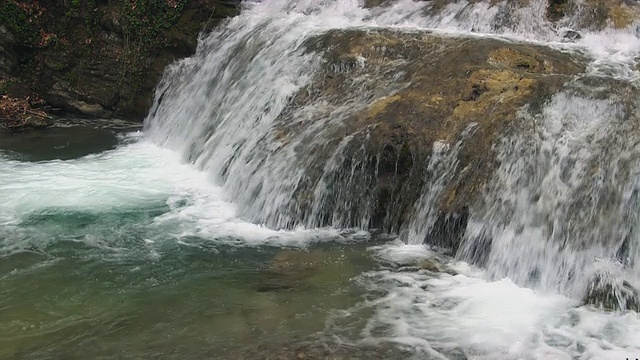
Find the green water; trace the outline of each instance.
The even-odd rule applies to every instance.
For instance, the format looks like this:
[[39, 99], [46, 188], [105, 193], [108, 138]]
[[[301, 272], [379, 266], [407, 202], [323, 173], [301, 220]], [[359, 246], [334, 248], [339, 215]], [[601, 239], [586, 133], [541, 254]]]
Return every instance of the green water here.
[[[49, 245], [45, 251], [16, 253], [2, 258], [0, 269], [0, 359], [27, 359], [137, 358], [158, 356], [170, 358], [238, 358], [243, 353], [269, 348], [273, 351], [281, 347], [296, 346], [322, 332], [333, 310], [350, 308], [359, 300], [360, 290], [349, 279], [373, 265], [358, 247], [334, 245], [330, 248], [315, 248], [305, 252], [294, 250], [176, 246], [144, 252], [134, 247], [115, 250], [99, 250], [71, 240]], [[278, 263], [279, 253], [286, 258]]]
[[100, 121], [92, 121], [77, 119], [68, 119], [63, 125], [41, 130], [37, 130], [14, 133], [0, 132], [0, 148], [4, 153], [25, 161], [40, 161], [58, 159], [64, 160], [77, 158], [89, 154], [95, 153], [114, 148], [118, 142], [116, 134], [126, 131], [133, 131], [141, 126], [137, 124]]
[[246, 358], [248, 353], [299, 346], [308, 341], [324, 342], [326, 322], [335, 310], [347, 309], [360, 301], [361, 290], [351, 279], [374, 265], [365, 250], [365, 245], [328, 243], [302, 250], [273, 247], [233, 247], [195, 238], [189, 239], [189, 245], [181, 244], [168, 237], [150, 244], [140, 239], [151, 234], [145, 232], [159, 207], [118, 213], [96, 213], [39, 214], [19, 225], [20, 247], [10, 247], [0, 259], [0, 359], [177, 358]]
[[[360, 318], [341, 324], [339, 332], [331, 323], [335, 313], [352, 307], [363, 299], [363, 289], [352, 279], [376, 265], [365, 248], [373, 242], [350, 243], [322, 242], [304, 249], [260, 246], [231, 245], [229, 241], [218, 242], [193, 236], [177, 240], [170, 225], [159, 226], [153, 219], [170, 210], [164, 198], [134, 206], [112, 209], [78, 210], [42, 207], [15, 223], [0, 224], [0, 359], [224, 359], [387, 358], [394, 349], [358, 348], [342, 344], [340, 337], [354, 335], [362, 327]], [[55, 130], [50, 133], [24, 134], [24, 144], [14, 137], [5, 153], [16, 159], [33, 160], [67, 159], [110, 149], [117, 143], [116, 132], [99, 130], [94, 141], [58, 148], [50, 144], [71, 144], [78, 134], [74, 131]]]

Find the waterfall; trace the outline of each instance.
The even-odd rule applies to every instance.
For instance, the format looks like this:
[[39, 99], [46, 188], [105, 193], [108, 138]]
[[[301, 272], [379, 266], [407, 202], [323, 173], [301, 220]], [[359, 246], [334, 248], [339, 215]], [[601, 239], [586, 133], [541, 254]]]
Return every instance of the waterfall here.
[[[599, 269], [619, 269], [620, 276], [637, 287], [640, 283], [638, 216], [638, 117], [635, 97], [638, 77], [634, 58], [640, 49], [636, 25], [632, 21], [621, 29], [595, 26], [586, 2], [576, 1], [572, 9], [552, 23], [546, 18], [547, 1], [458, 1], [450, 2], [399, 0], [376, 6], [353, 0], [277, 0], [245, 3], [242, 14], [200, 38], [196, 54], [169, 67], [157, 89], [153, 107], [145, 123], [146, 135], [156, 143], [171, 149], [209, 175], [210, 181], [222, 187], [227, 200], [234, 202], [244, 218], [276, 229], [302, 227], [370, 228], [374, 224], [389, 224], [385, 230], [400, 233], [407, 243], [427, 243], [438, 216], [437, 205], [447, 183], [454, 179], [458, 170], [457, 153], [465, 138], [435, 143], [430, 159], [411, 159], [424, 164], [426, 174], [408, 174], [423, 189], [411, 212], [399, 215], [392, 200], [382, 215], [370, 211], [380, 196], [370, 190], [378, 184], [384, 154], [371, 152], [372, 136], [365, 130], [347, 133], [343, 122], [412, 84], [401, 72], [365, 74], [361, 69], [370, 65], [367, 60], [327, 62], [321, 55], [326, 52], [322, 38], [333, 31], [389, 29], [400, 32], [433, 31], [454, 36], [474, 38], [498, 38], [508, 42], [526, 42], [579, 53], [591, 59], [586, 72], [568, 83], [536, 112], [526, 106], [517, 115], [526, 129], [510, 134], [494, 144], [499, 166], [482, 192], [481, 200], [470, 205], [470, 216], [456, 256], [484, 266], [496, 279], [507, 276], [517, 283], [579, 296]], [[337, 75], [349, 78], [349, 88], [334, 94], [319, 93], [314, 84], [319, 73], [326, 81]]]
[[[640, 175], [638, 126], [637, 109], [625, 109], [614, 95], [599, 99], [585, 94], [576, 89], [569, 88], [551, 98], [540, 116], [532, 120], [536, 125], [535, 134], [504, 139], [499, 146], [500, 169], [486, 193], [481, 210], [472, 215], [461, 253], [462, 257], [480, 262], [497, 278], [508, 276], [515, 281], [537, 288], [564, 292], [576, 296], [582, 294], [589, 280], [599, 271], [612, 271], [636, 283], [640, 276], [637, 227], [639, 210], [637, 197]], [[481, 252], [474, 251], [479, 243], [486, 248]]]
[[[394, 88], [375, 89], [376, 95], [369, 92], [341, 94], [341, 104], [332, 106], [321, 98], [305, 109], [295, 109], [291, 100], [298, 90], [308, 84], [322, 65], [319, 56], [309, 49], [311, 39], [333, 29], [385, 27], [402, 29], [437, 28], [457, 32], [470, 30], [525, 35], [530, 35], [531, 17], [544, 2], [539, 1], [526, 8], [513, 7], [505, 3], [498, 7], [464, 2], [451, 4], [430, 17], [424, 15], [434, 4], [402, 0], [386, 8], [364, 9], [358, 1], [328, 1], [318, 2], [277, 0], [248, 4], [242, 15], [230, 21], [226, 25], [201, 39], [196, 55], [170, 66], [158, 88], [155, 102], [146, 123], [146, 130], [153, 141], [182, 153], [185, 159], [210, 173], [214, 182], [224, 185], [229, 197], [242, 208], [249, 219], [275, 227], [327, 225], [326, 221], [302, 215], [292, 195], [308, 172], [323, 173], [322, 168], [311, 170], [312, 165], [319, 166], [313, 158], [319, 151], [333, 153], [329, 158], [340, 157], [336, 152], [347, 145], [327, 144], [332, 125], [359, 110], [376, 98], [394, 93]], [[309, 127], [292, 139], [285, 139], [277, 124], [284, 117], [283, 113], [292, 117], [287, 122]], [[509, 10], [524, 27], [508, 24], [497, 24], [496, 19]], [[367, 226], [367, 219], [356, 221], [330, 221], [333, 226]], [[534, 26], [544, 39], [551, 36], [548, 29], [538, 24]], [[366, 86], [370, 79], [353, 79]], [[316, 194], [316, 205], [324, 195]], [[318, 214], [317, 204], [312, 214]], [[536, 23], [544, 21], [539, 15]]]

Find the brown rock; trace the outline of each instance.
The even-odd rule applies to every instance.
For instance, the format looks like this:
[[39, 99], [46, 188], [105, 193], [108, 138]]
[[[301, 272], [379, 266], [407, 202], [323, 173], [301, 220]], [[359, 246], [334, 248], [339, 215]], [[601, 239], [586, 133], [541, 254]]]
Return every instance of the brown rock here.
[[624, 28], [632, 24], [634, 20], [640, 18], [640, 6], [636, 1], [622, 0], [589, 0], [578, 3], [574, 0], [549, 0], [549, 4], [547, 10], [547, 18], [552, 21], [557, 21], [566, 16], [576, 19], [579, 29], [597, 30], [601, 30], [607, 27], [620, 28]]
[[126, 2], [84, 2], [71, 6], [66, 2], [44, 1], [38, 4], [38, 16], [28, 16], [29, 25], [44, 35], [35, 37], [32, 43], [20, 45], [34, 55], [20, 57], [26, 63], [17, 67], [18, 56], [12, 46], [12, 36], [0, 26], [0, 77], [10, 72], [22, 82], [31, 86], [31, 91], [40, 94], [50, 105], [63, 111], [93, 117], [116, 117], [139, 120], [143, 119], [150, 107], [154, 90], [166, 66], [175, 60], [191, 55], [195, 50], [198, 33], [205, 28], [211, 28], [219, 23], [223, 18], [237, 14], [239, 10], [236, 6], [216, 0], [205, 1], [189, 0], [184, 7], [175, 7], [175, 14], [163, 14], [155, 17], [151, 14], [147, 14], [137, 22], [131, 19], [139, 14], [132, 14]]
[[[342, 165], [336, 165], [335, 175], [322, 175], [324, 167], [307, 168], [308, 181], [302, 183], [296, 194], [300, 217], [310, 216], [312, 205], [316, 210], [315, 217], [309, 219], [309, 226], [327, 225], [322, 220], [340, 218], [344, 222], [333, 226], [367, 226], [396, 233], [410, 217], [431, 171], [428, 167], [435, 142], [440, 141], [451, 146], [464, 139], [457, 156], [457, 165], [447, 173], [451, 178], [438, 201], [444, 219], [455, 214], [464, 221], [455, 227], [465, 229], [467, 216], [459, 216], [468, 212], [496, 166], [492, 147], [502, 136], [516, 128], [531, 125], [521, 123], [518, 113], [526, 104], [534, 111], [574, 75], [583, 71], [585, 60], [544, 47], [527, 44], [506, 43], [496, 39], [441, 36], [426, 32], [404, 33], [389, 31], [335, 31], [310, 42], [310, 51], [323, 51], [327, 63], [311, 84], [296, 95], [291, 106], [281, 117], [277, 137], [285, 146], [293, 139], [310, 139], [297, 144], [296, 151], [310, 157], [308, 163], [324, 165], [342, 140], [351, 139], [344, 147]], [[304, 109], [320, 103], [325, 111], [341, 115], [340, 121], [334, 120], [321, 126], [308, 127], [295, 120], [298, 109]], [[341, 190], [323, 195], [322, 199], [314, 198], [311, 192], [321, 175], [331, 183], [330, 187]], [[318, 137], [325, 139], [323, 148], [305, 151], [305, 144], [319, 143]], [[357, 223], [369, 215], [371, 220], [368, 224]], [[442, 240], [449, 245], [456, 240]], [[344, 201], [344, 196], [350, 196], [351, 201]], [[317, 132], [308, 129], [322, 129]]]
[[17, 56], [16, 52], [14, 48], [15, 44], [15, 40], [13, 35], [8, 31], [4, 25], [0, 25], [0, 77], [9, 75], [13, 72], [17, 64]]

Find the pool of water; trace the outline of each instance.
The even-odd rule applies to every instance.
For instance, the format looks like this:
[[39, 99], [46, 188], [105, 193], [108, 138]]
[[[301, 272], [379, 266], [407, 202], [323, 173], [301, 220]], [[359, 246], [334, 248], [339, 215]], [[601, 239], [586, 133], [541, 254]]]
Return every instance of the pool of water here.
[[268, 348], [273, 352], [282, 347], [294, 347], [312, 339], [324, 330], [326, 320], [334, 310], [353, 307], [362, 292], [350, 279], [372, 266], [360, 247], [348, 246], [316, 247], [305, 250], [283, 250], [276, 248], [259, 248], [237, 249], [231, 247], [181, 245], [158, 247], [146, 246], [96, 249], [82, 242], [65, 240], [39, 251], [22, 251], [2, 258], [0, 265], [0, 313], [0, 358], [51, 359], [90, 358], [138, 358], [160, 356], [180, 358], [237, 358], [229, 356]]
[[84, 124], [10, 136], [12, 141], [3, 142], [1, 186], [4, 203], [0, 207], [0, 359], [75, 359], [174, 358], [178, 359], [291, 357], [340, 352], [338, 344], [327, 350], [327, 344], [336, 341], [322, 332], [334, 311], [355, 306], [364, 290], [352, 280], [359, 274], [376, 266], [365, 248], [372, 242], [368, 234], [342, 233], [331, 230], [277, 232], [241, 220], [206, 178], [160, 149], [141, 140], [137, 133], [125, 135], [117, 129], [88, 127]]

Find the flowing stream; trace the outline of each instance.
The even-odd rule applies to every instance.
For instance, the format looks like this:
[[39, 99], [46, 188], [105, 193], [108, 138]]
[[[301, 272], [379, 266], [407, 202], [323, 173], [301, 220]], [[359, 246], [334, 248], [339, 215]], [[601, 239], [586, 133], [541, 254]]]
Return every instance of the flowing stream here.
[[[623, 89], [636, 89], [640, 78], [635, 59], [640, 55], [639, 23], [619, 29], [593, 30], [581, 23], [582, 9], [551, 24], [545, 17], [546, 1], [394, 1], [384, 6], [367, 7], [357, 0], [268, 0], [244, 3], [242, 14], [200, 38], [196, 55], [170, 65], [157, 89], [155, 101], [141, 131], [116, 125], [56, 127], [40, 138], [0, 139], [0, 359], [264, 359], [333, 358], [358, 359], [623, 359], [640, 357], [640, 317], [631, 305], [630, 286], [640, 290], [640, 245], [638, 195], [640, 188], [640, 133], [637, 100]], [[361, 91], [339, 94], [339, 103], [317, 94], [311, 104], [297, 109], [294, 99], [326, 65], [315, 40], [329, 31], [390, 29], [404, 34], [428, 31], [447, 36], [541, 45], [588, 58], [585, 73], [574, 77], [535, 112], [526, 105], [517, 115], [535, 131], [509, 134], [493, 145], [500, 165], [472, 211], [456, 254], [426, 245], [437, 216], [437, 200], [457, 169], [456, 155], [462, 143], [435, 142], [427, 168], [430, 173], [410, 219], [392, 234], [372, 232], [369, 187], [376, 179], [360, 175], [367, 162], [353, 135], [336, 138], [336, 130], [347, 117], [362, 111], [376, 99], [391, 95], [398, 89], [367, 76], [352, 79]], [[594, 278], [606, 281], [620, 309], [610, 312], [581, 303]], [[283, 115], [295, 126], [295, 138], [281, 132]], [[303, 209], [299, 189], [308, 185]], [[573, 30], [581, 31], [579, 39], [566, 40]], [[368, 66], [364, 57], [355, 66]], [[350, 67], [331, 70], [349, 73]]]

